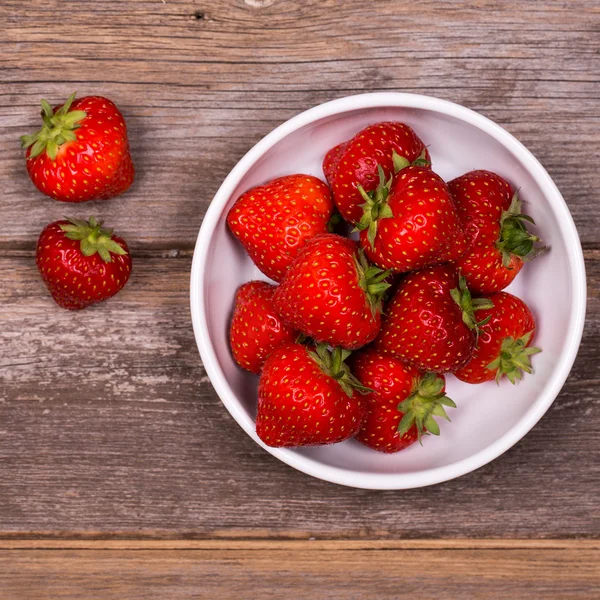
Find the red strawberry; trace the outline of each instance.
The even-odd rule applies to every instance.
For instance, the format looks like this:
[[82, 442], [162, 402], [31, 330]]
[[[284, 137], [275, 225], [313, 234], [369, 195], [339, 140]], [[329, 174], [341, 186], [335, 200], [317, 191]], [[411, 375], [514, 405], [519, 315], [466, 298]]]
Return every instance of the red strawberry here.
[[274, 296], [274, 306], [284, 322], [318, 341], [345, 348], [354, 349], [366, 344], [375, 337], [380, 327], [381, 297], [390, 284], [383, 282], [388, 274], [368, 264], [363, 256], [359, 254], [356, 242], [334, 234], [322, 234], [309, 241], [292, 264]]
[[293, 342], [297, 336], [293, 329], [283, 324], [275, 312], [272, 301], [276, 287], [262, 281], [252, 281], [242, 285], [238, 290], [230, 330], [230, 344], [235, 361], [243, 368], [254, 373], [260, 373], [268, 354], [277, 347], [285, 343]]
[[126, 242], [98, 223], [94, 217], [90, 217], [88, 222], [72, 219], [53, 222], [45, 227], [38, 240], [36, 255], [36, 262], [41, 275], [53, 298], [61, 307], [72, 310], [82, 309], [92, 304], [106, 300], [121, 290], [129, 279], [132, 263]]
[[360, 186], [368, 192], [374, 191], [378, 184], [378, 164], [382, 167], [386, 177], [394, 172], [394, 152], [398, 164], [405, 166], [416, 161], [420, 164], [429, 164], [429, 154], [424, 144], [411, 128], [403, 123], [390, 121], [377, 123], [366, 127], [349, 140], [333, 148], [326, 154], [323, 164], [323, 171], [333, 191], [334, 200], [342, 216], [348, 221], [356, 225], [364, 213], [361, 207], [364, 201], [357, 187]]
[[75, 100], [74, 93], [63, 106], [53, 109], [46, 100], [42, 100], [42, 117], [44, 125], [38, 133], [21, 137], [23, 147], [27, 149], [27, 170], [33, 182], [42, 193], [62, 202], [80, 202], [109, 199], [129, 190], [134, 178], [134, 169], [130, 154], [125, 122], [121, 113], [113, 102], [100, 96], [89, 96]]
[[257, 267], [266, 275], [277, 282], [281, 281], [287, 269], [300, 250], [308, 240], [318, 234], [327, 232], [327, 225], [334, 207], [329, 188], [324, 182], [310, 175], [297, 174], [282, 177], [251, 189], [241, 195], [228, 213], [227, 222], [232, 232], [240, 241]]
[[356, 439], [366, 445], [378, 451], [389, 453], [400, 451], [417, 441], [423, 433], [429, 432], [438, 436], [441, 430], [433, 417], [448, 418], [443, 406], [456, 407], [455, 403], [446, 396], [444, 391], [445, 381], [444, 376], [431, 373], [424, 373], [393, 357], [380, 354], [372, 347], [353, 356], [352, 367], [353, 372], [362, 385], [372, 390], [363, 397], [368, 411]]
[[402, 282], [388, 305], [380, 333], [375, 341], [375, 347], [380, 351], [404, 360], [425, 371], [444, 372], [455, 371], [469, 360], [474, 350], [478, 328], [483, 322], [476, 322], [474, 311], [493, 306], [489, 300], [473, 299], [463, 280], [451, 266], [439, 266], [409, 274]]
[[478, 343], [470, 361], [464, 366], [455, 372], [456, 378], [469, 383], [480, 383], [494, 379], [499, 381], [504, 374], [513, 384], [522, 377], [522, 372], [532, 373], [530, 356], [542, 350], [530, 346], [535, 335], [535, 320], [527, 305], [520, 299], [505, 292], [489, 295], [489, 299], [493, 304], [492, 308], [482, 310], [477, 316], [489, 320], [480, 327]]
[[530, 260], [539, 254], [543, 248], [534, 247], [539, 238], [529, 233], [526, 224], [535, 222], [528, 216], [521, 214], [521, 203], [508, 182], [498, 175], [488, 171], [479, 170], [470, 172], [451, 181], [448, 185], [454, 197], [467, 237], [469, 247], [465, 254], [456, 263], [472, 292], [485, 294], [500, 291], [510, 284], [522, 268], [523, 262]]
[[262, 441], [271, 447], [324, 445], [343, 441], [355, 435], [359, 430], [364, 414], [364, 409], [357, 393], [366, 391], [351, 373], [344, 361], [351, 353], [338, 347], [330, 353], [324, 345], [319, 345], [316, 349], [297, 344], [289, 344], [276, 348], [267, 359], [260, 378], [256, 431]]
[[429, 169], [416, 166], [408, 166], [386, 181], [380, 168], [380, 181], [378, 189], [369, 195], [363, 192], [365, 212], [357, 228], [361, 230], [360, 242], [370, 260], [380, 267], [401, 272], [415, 270], [430, 265], [458, 259], [466, 249], [466, 241], [454, 203], [447, 186], [441, 178]]

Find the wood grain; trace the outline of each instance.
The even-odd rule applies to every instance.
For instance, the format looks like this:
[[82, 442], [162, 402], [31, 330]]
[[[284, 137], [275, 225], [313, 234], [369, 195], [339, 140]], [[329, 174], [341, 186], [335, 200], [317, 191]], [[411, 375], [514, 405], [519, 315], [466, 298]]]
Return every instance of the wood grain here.
[[[457, 101], [497, 121], [524, 142], [547, 168], [569, 203], [585, 245], [597, 245], [600, 220], [596, 197], [600, 176], [594, 160], [600, 149], [600, 60], [600, 13], [591, 1], [534, 0], [529, 2], [480, 0], [475, 2], [423, 0], [416, 11], [411, 3], [385, 0], [365, 4], [364, 0], [162, 0], [113, 1], [3, 0], [0, 13], [3, 24], [0, 102], [0, 179], [3, 189], [0, 246], [30, 248], [44, 225], [66, 209], [39, 195], [26, 177], [17, 137], [37, 125], [39, 99], [43, 96], [58, 102], [75, 89], [81, 94], [100, 93], [112, 97], [124, 111], [129, 127], [138, 180], [129, 194], [116, 201], [68, 208], [76, 216], [85, 216], [91, 210], [119, 228], [134, 249], [150, 247], [190, 248], [209, 202], [223, 178], [246, 151], [274, 127], [300, 111], [327, 100], [361, 92], [388, 90], [419, 92]], [[48, 23], [48, 15], [67, 33], [60, 35]]]
[[519, 598], [595, 600], [600, 592], [599, 549], [581, 546], [523, 547], [519, 543], [488, 545], [447, 543], [420, 548], [393, 544], [363, 543], [265, 542], [230, 545], [224, 544], [182, 549], [101, 549], [92, 545], [84, 549], [49, 550], [36, 548], [0, 550], [0, 584], [5, 600], [21, 600], [28, 598], [59, 600], [105, 600], [112, 599], [143, 600], [183, 598], [262, 599], [354, 599], [375, 598], [383, 600], [414, 596], [426, 600], [450, 600], [461, 596], [476, 600], [514, 600]]
[[375, 492], [347, 489], [316, 480], [290, 469], [257, 447], [238, 427], [214, 393], [201, 366], [193, 338], [188, 305], [190, 253], [148, 252], [135, 255], [132, 281], [116, 299], [76, 314], [56, 308], [37, 276], [32, 253], [25, 251], [0, 259], [0, 306], [0, 361], [0, 537], [60, 537], [229, 538], [233, 537], [375, 539], [454, 537], [597, 537], [599, 533], [600, 441], [598, 376], [600, 321], [600, 251], [586, 252], [590, 296], [584, 342], [572, 373], [557, 401], [538, 425], [506, 455], [468, 476], [431, 488], [401, 492]]

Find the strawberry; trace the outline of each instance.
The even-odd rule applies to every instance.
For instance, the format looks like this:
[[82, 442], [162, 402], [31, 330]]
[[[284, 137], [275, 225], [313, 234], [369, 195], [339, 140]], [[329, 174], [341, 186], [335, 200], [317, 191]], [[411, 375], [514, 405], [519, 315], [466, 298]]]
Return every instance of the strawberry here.
[[478, 328], [486, 322], [476, 320], [475, 311], [491, 307], [492, 303], [485, 299], [472, 299], [464, 280], [452, 266], [445, 265], [426, 269], [409, 274], [401, 283], [386, 309], [386, 316], [374, 346], [381, 352], [388, 353], [425, 371], [442, 372], [455, 371], [469, 360], [474, 350]]
[[277, 347], [283, 344], [295, 341], [297, 335], [292, 328], [282, 323], [274, 309], [272, 300], [276, 287], [262, 281], [252, 281], [242, 285], [238, 290], [230, 329], [230, 344], [234, 358], [238, 365], [245, 369], [254, 373], [260, 373], [268, 354]]
[[501, 292], [488, 297], [493, 304], [492, 308], [482, 310], [477, 316], [488, 321], [480, 329], [477, 347], [468, 363], [455, 372], [456, 378], [469, 383], [480, 383], [494, 379], [499, 382], [504, 374], [513, 384], [522, 377], [523, 372], [532, 373], [530, 356], [542, 350], [531, 346], [535, 333], [535, 320], [530, 310], [522, 300], [506, 292]]
[[326, 154], [323, 164], [323, 171], [333, 191], [334, 200], [342, 216], [348, 221], [354, 224], [358, 223], [363, 213], [361, 206], [364, 201], [358, 189], [358, 185], [368, 192], [374, 191], [378, 184], [378, 165], [382, 167], [386, 177], [395, 171], [393, 154], [405, 166], [414, 162], [418, 164], [429, 164], [429, 154], [423, 142], [407, 124], [391, 121], [377, 123], [366, 127], [349, 140], [333, 148]]
[[422, 435], [428, 432], [439, 436], [440, 430], [434, 418], [436, 416], [448, 419], [444, 406], [456, 407], [455, 403], [444, 394], [445, 380], [443, 376], [432, 373], [425, 373], [393, 357], [380, 354], [372, 347], [352, 356], [352, 371], [363, 386], [372, 390], [364, 396], [367, 413], [356, 439], [370, 448], [387, 453], [397, 452], [420, 440]]
[[308, 242], [291, 265], [283, 281], [276, 291], [274, 297], [274, 307], [284, 322], [320, 342], [351, 349], [357, 348], [371, 341], [379, 330], [381, 322], [381, 301], [384, 293], [391, 285], [383, 281], [389, 274], [368, 264], [364, 256], [359, 253], [357, 243], [353, 241], [334, 234], [321, 234]]
[[318, 234], [327, 232], [327, 225], [333, 211], [334, 206], [328, 186], [317, 178], [310, 175], [296, 174], [278, 178], [263, 185], [250, 189], [240, 196], [227, 215], [227, 222], [232, 233], [238, 238], [257, 267], [267, 276], [277, 282], [281, 281], [287, 269], [300, 250], [308, 240]]
[[360, 242], [369, 260], [380, 267], [401, 272], [414, 270], [459, 258], [466, 249], [466, 242], [459, 217], [447, 186], [441, 178], [429, 169], [417, 166], [407, 166], [386, 181], [383, 169], [379, 169], [379, 186], [370, 195], [360, 188], [364, 198], [364, 214], [357, 226], [360, 231]]
[[534, 245], [541, 240], [527, 231], [527, 223], [535, 224], [532, 218], [521, 213], [521, 202], [509, 183], [497, 174], [487, 171], [479, 170], [467, 173], [453, 180], [448, 184], [457, 206], [468, 239], [468, 250], [456, 263], [473, 293], [488, 294], [502, 290], [510, 284], [522, 268], [524, 261], [530, 261], [544, 249]]
[[57, 221], [46, 226], [39, 236], [36, 254], [36, 263], [41, 275], [55, 302], [64, 308], [72, 310], [82, 309], [92, 304], [106, 300], [121, 290], [129, 279], [132, 263], [126, 242], [101, 225], [93, 216], [88, 222], [72, 219]]
[[350, 355], [349, 351], [338, 348], [330, 352], [325, 345], [318, 345], [315, 349], [298, 344], [287, 344], [277, 348], [267, 358], [259, 381], [256, 429], [259, 438], [270, 447], [326, 445], [342, 441], [355, 435], [360, 428], [364, 413], [364, 408], [357, 394], [368, 391], [354, 378], [344, 361]]
[[130, 154], [125, 122], [121, 113], [113, 102], [100, 96], [88, 96], [76, 100], [74, 94], [61, 106], [53, 109], [46, 100], [42, 100], [42, 112], [43, 126], [37, 134], [21, 136], [22, 146], [26, 148], [27, 170], [33, 182], [42, 193], [62, 202], [83, 202], [91, 200], [105, 200], [116, 196], [128, 190], [134, 180], [134, 169]]

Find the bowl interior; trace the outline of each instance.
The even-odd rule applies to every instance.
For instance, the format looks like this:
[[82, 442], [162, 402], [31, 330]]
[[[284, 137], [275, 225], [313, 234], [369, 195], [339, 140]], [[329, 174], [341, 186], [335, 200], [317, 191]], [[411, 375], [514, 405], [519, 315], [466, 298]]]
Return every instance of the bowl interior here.
[[239, 194], [272, 178], [296, 172], [309, 173], [324, 179], [320, 164], [327, 150], [350, 137], [365, 125], [384, 120], [399, 120], [410, 124], [429, 147], [434, 170], [447, 180], [473, 169], [487, 169], [497, 172], [519, 189], [528, 213], [536, 220], [540, 234], [551, 250], [526, 266], [508, 291], [524, 299], [535, 314], [538, 324], [537, 344], [544, 351], [533, 358], [535, 373], [514, 386], [507, 381], [469, 386], [448, 375], [448, 395], [456, 401], [458, 409], [449, 409], [452, 422], [441, 422], [440, 437], [428, 436], [421, 447], [417, 444], [396, 455], [382, 455], [352, 440], [335, 446], [279, 451], [280, 458], [285, 452], [288, 462], [297, 463], [305, 460], [359, 474], [410, 474], [446, 466], [469, 457], [485, 449], [510, 431], [534, 406], [537, 400], [551, 384], [550, 378], [560, 362], [574, 307], [573, 286], [565, 238], [558, 216], [557, 201], [545, 195], [541, 185], [516, 155], [493, 136], [457, 117], [422, 108], [383, 107], [353, 110], [319, 119], [294, 131], [273, 146], [249, 168], [228, 200], [212, 233], [206, 258], [204, 282], [204, 299], [209, 336], [221, 371], [235, 399], [225, 403], [251, 436], [257, 401], [257, 378], [241, 371], [233, 362], [228, 346], [228, 329], [234, 294], [238, 286], [251, 279], [265, 279], [226, 228], [225, 215]]

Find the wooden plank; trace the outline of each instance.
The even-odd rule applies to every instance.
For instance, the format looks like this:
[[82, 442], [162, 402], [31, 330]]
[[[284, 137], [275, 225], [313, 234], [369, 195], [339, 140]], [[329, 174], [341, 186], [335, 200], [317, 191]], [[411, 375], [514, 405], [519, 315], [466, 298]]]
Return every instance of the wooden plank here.
[[416, 549], [383, 548], [379, 545], [364, 544], [359, 548], [338, 544], [328, 547], [308, 542], [288, 543], [284, 546], [268, 542], [244, 548], [228, 547], [189, 550], [109, 550], [90, 548], [86, 550], [0, 550], [0, 585], [7, 600], [115, 599], [141, 600], [185, 598], [237, 598], [270, 599], [288, 597], [297, 598], [348, 599], [377, 598], [381, 600], [417, 595], [425, 600], [454, 599], [460, 595], [471, 599], [504, 600], [523, 598], [595, 600], [600, 592], [600, 550], [581, 547], [561, 548], [523, 548], [518, 545], [502, 548], [469, 547]]
[[594, 417], [600, 401], [597, 365], [600, 359], [600, 256], [597, 250], [587, 253], [589, 294], [588, 321], [581, 350], [568, 382], [547, 415], [517, 446], [498, 460], [463, 478], [430, 488], [400, 492], [375, 492], [342, 488], [301, 475], [258, 448], [239, 428], [215, 396], [202, 368], [193, 338], [188, 307], [190, 254], [142, 253], [135, 255], [132, 280], [120, 295], [108, 302], [76, 314], [56, 308], [42, 287], [30, 251], [0, 257], [0, 379], [0, 536], [16, 539], [37, 537], [256, 538], [383, 539], [477, 537], [599, 537], [600, 529], [597, 493], [600, 483], [600, 425]]
[[[191, 0], [96, 2], [74, 1], [8, 0], [0, 6], [3, 27], [0, 102], [0, 180], [3, 192], [3, 225], [0, 231], [0, 247], [32, 248], [41, 227], [67, 209], [38, 194], [28, 179], [16, 139], [36, 125], [38, 100], [43, 95], [56, 102], [76, 88], [80, 94], [101, 93], [114, 98], [126, 114], [138, 176], [131, 193], [116, 201], [67, 208], [77, 217], [93, 210], [120, 230], [136, 249], [148, 246], [190, 248], [210, 199], [235, 162], [259, 139], [287, 118], [322, 101], [360, 92], [390, 90], [426, 93], [462, 103], [497, 121], [523, 141], [543, 162], [563, 193], [573, 213], [585, 244], [595, 245], [600, 222], [595, 193], [600, 184], [595, 158], [599, 149], [600, 114], [598, 110], [600, 67], [598, 61], [600, 15], [591, 1], [475, 2], [424, 0], [416, 12], [410, 3], [393, 0], [370, 3], [367, 15], [363, 0], [272, 1], [268, 0], [216, 0], [199, 4]], [[55, 23], [68, 23], [68, 35], [59, 36], [48, 24], [48, 13]]]

